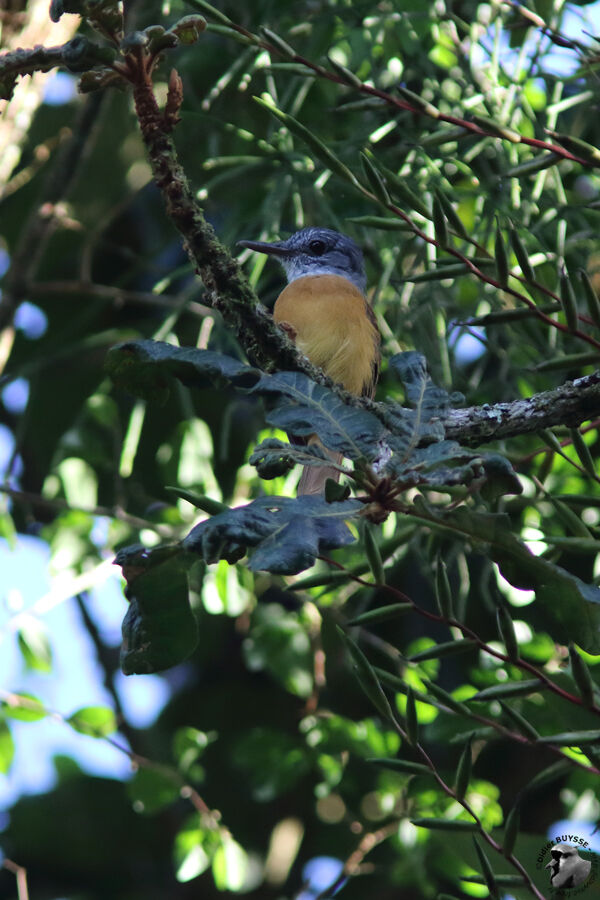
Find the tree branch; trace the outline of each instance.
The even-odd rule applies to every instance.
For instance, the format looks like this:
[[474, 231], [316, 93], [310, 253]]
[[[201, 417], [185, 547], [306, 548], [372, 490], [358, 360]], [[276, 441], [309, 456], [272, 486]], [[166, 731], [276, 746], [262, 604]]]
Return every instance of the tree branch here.
[[575, 428], [583, 422], [600, 414], [600, 370], [566, 383], [554, 389], [536, 394], [529, 398], [478, 407], [452, 410], [444, 421], [447, 438], [457, 440], [462, 444], [475, 446], [489, 441], [518, 436], [561, 425]]

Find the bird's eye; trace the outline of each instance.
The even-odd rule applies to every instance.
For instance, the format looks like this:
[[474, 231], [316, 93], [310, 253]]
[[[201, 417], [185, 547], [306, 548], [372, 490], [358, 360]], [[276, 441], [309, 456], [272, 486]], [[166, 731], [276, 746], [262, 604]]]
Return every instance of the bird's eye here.
[[325, 252], [327, 248], [325, 242], [319, 239], [315, 239], [310, 241], [309, 245], [309, 249], [312, 255], [317, 256], [322, 256]]

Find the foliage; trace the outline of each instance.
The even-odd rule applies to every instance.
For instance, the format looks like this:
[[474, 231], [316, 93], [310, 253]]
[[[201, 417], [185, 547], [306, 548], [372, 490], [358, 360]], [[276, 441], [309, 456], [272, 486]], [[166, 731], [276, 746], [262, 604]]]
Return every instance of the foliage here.
[[[590, 375], [598, 357], [600, 319], [597, 234], [600, 126], [590, 111], [595, 103], [597, 42], [565, 37], [569, 15], [585, 13], [587, 4], [434, 4], [395, 0], [378, 4], [209, 3], [199, 0], [127, 4], [126, 21], [116, 0], [52, 0], [50, 17], [81, 16], [78, 34], [63, 47], [15, 49], [0, 59], [0, 87], [7, 100], [35, 87], [28, 74], [59, 65], [78, 76], [84, 99], [38, 108], [11, 179], [2, 189], [1, 247], [11, 265], [3, 279], [0, 315], [3, 374], [0, 420], [12, 442], [2, 488], [0, 535], [9, 542], [34, 532], [52, 551], [55, 602], [77, 595], [82, 622], [92, 637], [115, 706], [59, 711], [15, 683], [2, 688], [0, 770], [15, 766], [14, 730], [56, 715], [83, 740], [97, 739], [128, 753], [136, 773], [127, 784], [87, 775], [57, 759], [58, 785], [46, 795], [18, 800], [3, 836], [6, 885], [26, 867], [32, 896], [147, 898], [243, 893], [252, 897], [301, 897], [304, 864], [328, 854], [345, 867], [310, 895], [355, 897], [544, 896], [549, 872], [535, 865], [552, 823], [568, 817], [597, 818], [599, 638], [597, 400], [564, 406], [563, 382]], [[228, 251], [238, 240], [283, 236], [307, 224], [323, 224], [353, 235], [364, 248], [374, 307], [383, 342], [384, 368], [375, 402], [350, 397], [309, 369], [257, 305], [251, 289], [270, 307], [283, 279], [263, 258], [241, 253], [249, 287]], [[116, 655], [103, 642], [86, 601], [114, 556], [126, 579], [121, 666], [126, 675], [174, 670], [179, 686], [152, 729], [132, 729], [120, 707]], [[318, 445], [289, 440], [314, 433], [345, 457], [340, 490], [329, 485], [325, 497], [295, 497], [297, 466], [331, 464]], [[546, 429], [522, 419], [508, 435], [483, 448], [456, 424], [469, 406], [499, 425], [534, 394]], [[52, 636], [34, 607], [16, 629], [23, 666], [43, 679], [55, 675]]]

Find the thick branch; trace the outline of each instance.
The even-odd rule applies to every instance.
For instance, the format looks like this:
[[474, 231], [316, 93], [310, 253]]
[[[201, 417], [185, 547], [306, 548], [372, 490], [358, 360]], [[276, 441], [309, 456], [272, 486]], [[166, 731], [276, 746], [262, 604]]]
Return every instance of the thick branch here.
[[529, 398], [478, 407], [451, 410], [444, 422], [447, 438], [456, 440], [465, 445], [476, 445], [494, 440], [526, 434], [560, 425], [574, 427], [600, 414], [600, 370], [591, 374], [566, 383], [552, 390], [536, 394]]
[[168, 215], [183, 237], [185, 249], [207, 289], [206, 303], [221, 313], [252, 363], [268, 371], [278, 368], [289, 368], [302, 371], [321, 382], [325, 377], [301, 356], [282, 330], [278, 328], [249, 285], [237, 262], [219, 241], [212, 227], [205, 219], [201, 207], [197, 204], [178, 159], [175, 147], [169, 132], [169, 122], [159, 110], [149, 77], [142, 79], [134, 85], [134, 98], [142, 135], [147, 149], [155, 180], [164, 197]]

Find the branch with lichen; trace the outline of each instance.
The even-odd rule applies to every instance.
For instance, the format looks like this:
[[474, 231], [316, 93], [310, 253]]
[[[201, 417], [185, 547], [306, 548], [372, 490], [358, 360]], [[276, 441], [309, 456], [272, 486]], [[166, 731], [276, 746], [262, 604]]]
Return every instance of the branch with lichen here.
[[[331, 381], [299, 352], [258, 300], [236, 260], [222, 244], [197, 203], [181, 165], [171, 135], [178, 121], [183, 94], [181, 79], [174, 69], [170, 75], [166, 106], [160, 110], [154, 93], [152, 73], [163, 51], [197, 40], [207, 23], [199, 16], [186, 16], [167, 31], [160, 25], [122, 36], [122, 19], [107, 10], [94, 24], [114, 46], [101, 46], [79, 36], [61, 47], [20, 50], [0, 57], [0, 85], [30, 71], [61, 65], [83, 72], [81, 90], [91, 90], [117, 80], [131, 85], [139, 124], [157, 186], [163, 195], [168, 216], [183, 237], [185, 249], [206, 288], [205, 303], [221, 314], [251, 362], [264, 370], [289, 369], [302, 372], [314, 380], [332, 387]], [[576, 427], [591, 417], [600, 415], [600, 373], [594, 374], [525, 400], [449, 412], [444, 422], [448, 437], [471, 445], [561, 425]], [[524, 300], [520, 293], [476, 269], [473, 262], [438, 238], [425, 234], [392, 202], [366, 161], [370, 188], [351, 178], [358, 188], [372, 199], [384, 201], [387, 208], [404, 219], [423, 240], [446, 248], [479, 277]], [[384, 405], [356, 397], [335, 386], [336, 393], [348, 404], [366, 406], [392, 428], [394, 419]], [[86, 0], [53, 0], [54, 15], [76, 11], [91, 18], [93, 6], [87, 9]], [[269, 32], [266, 40], [243, 30], [245, 37], [274, 52], [289, 56], [293, 51]], [[320, 66], [310, 65], [318, 75], [346, 83], [351, 76], [345, 70], [332, 73]], [[433, 116], [430, 105], [411, 107], [406, 98], [400, 100], [386, 94], [386, 98], [403, 108]], [[552, 318], [549, 323], [597, 345], [596, 340], [571, 324], [566, 326]], [[208, 3], [193, 1], [205, 11], [216, 12]], [[227, 26], [237, 31], [242, 28], [227, 20]], [[557, 147], [545, 147], [557, 154]], [[281, 119], [285, 115], [272, 109]], [[563, 151], [562, 156], [576, 158]], [[583, 165], [590, 160], [578, 159]]]

